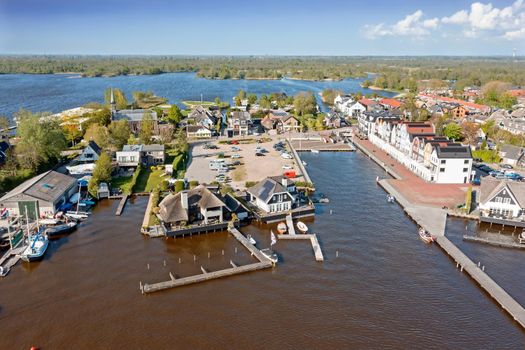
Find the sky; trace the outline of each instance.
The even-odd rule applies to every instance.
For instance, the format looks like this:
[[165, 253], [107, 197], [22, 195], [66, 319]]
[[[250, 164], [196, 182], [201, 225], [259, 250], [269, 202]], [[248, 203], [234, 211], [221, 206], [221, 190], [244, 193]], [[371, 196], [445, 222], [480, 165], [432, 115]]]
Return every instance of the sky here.
[[0, 0], [0, 54], [88, 54], [92, 55], [127, 54], [162, 55], [426, 55], [512, 55], [514, 48], [517, 55], [525, 56], [525, 0], [502, 0], [487, 2], [456, 0], [423, 1], [407, 0], [344, 1], [338, 0], [155, 0]]

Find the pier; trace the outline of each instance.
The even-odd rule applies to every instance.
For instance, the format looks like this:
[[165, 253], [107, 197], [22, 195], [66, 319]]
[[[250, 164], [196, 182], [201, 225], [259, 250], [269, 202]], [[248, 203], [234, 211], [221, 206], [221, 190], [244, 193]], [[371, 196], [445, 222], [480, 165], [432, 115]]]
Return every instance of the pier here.
[[284, 240], [310, 240], [314, 253], [316, 261], [324, 261], [324, 257], [318, 241], [317, 236], [316, 234], [306, 234], [296, 235], [284, 234], [280, 234], [276, 236], [279, 237], [277, 238]]
[[272, 267], [273, 263], [268, 259], [243, 235], [234, 227], [227, 229], [259, 262], [241, 266], [236, 265], [233, 261], [230, 261], [231, 268], [224, 269], [216, 271], [208, 272], [202, 265], [201, 268], [202, 274], [176, 279], [171, 272], [169, 273], [170, 279], [166, 281], [150, 284], [144, 284], [140, 283], [140, 289], [142, 294], [155, 292], [163, 290], [201, 282], [248, 272]]
[[129, 196], [128, 194], [125, 194], [120, 201], [115, 214], [116, 216], [120, 216], [121, 215], [125, 205]]
[[356, 148], [350, 143], [339, 142], [335, 143], [330, 142], [326, 142], [321, 138], [316, 139], [292, 139], [292, 143], [294, 148], [297, 152], [315, 152], [313, 153], [322, 152], [351, 152], [356, 151]]
[[299, 168], [303, 176], [305, 181], [309, 183], [312, 183], [311, 179], [297, 152], [293, 146], [292, 142], [288, 139], [287, 142], [291, 151], [298, 168]]
[[467, 241], [480, 243], [492, 245], [501, 247], [506, 248], [521, 249], [525, 249], [525, 244], [521, 244], [513, 242], [508, 241], [508, 242], [501, 240], [496, 240], [489, 238], [475, 236], [467, 235], [463, 235], [463, 240]]
[[286, 216], [286, 222], [288, 229], [289, 236], [290, 235], [296, 235], [295, 228], [293, 224], [292, 217], [291, 213]]

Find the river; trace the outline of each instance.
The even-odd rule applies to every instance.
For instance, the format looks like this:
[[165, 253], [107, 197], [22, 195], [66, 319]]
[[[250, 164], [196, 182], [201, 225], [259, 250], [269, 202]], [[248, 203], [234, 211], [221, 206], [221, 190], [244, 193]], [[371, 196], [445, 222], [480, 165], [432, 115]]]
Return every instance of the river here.
[[[255, 272], [147, 295], [140, 295], [139, 282], [151, 283], [169, 279], [169, 271], [179, 278], [200, 272], [200, 265], [210, 270], [228, 267], [230, 258], [239, 265], [254, 261], [234, 238], [224, 232], [176, 239], [147, 239], [139, 233], [146, 197], [133, 198], [120, 218], [114, 215], [118, 201], [101, 201], [89, 219], [74, 234], [52, 243], [43, 262], [17, 265], [9, 276], [0, 281], [0, 349], [26, 349], [33, 345], [48, 349], [149, 348], [153, 349], [204, 348], [285, 349], [300, 348], [330, 349], [339, 348], [412, 349], [522, 349], [525, 345], [525, 333], [465, 274], [456, 269], [452, 261], [436, 245], [426, 245], [418, 239], [416, 226], [398, 205], [386, 203], [384, 191], [375, 184], [375, 177], [385, 173], [361, 153], [302, 154], [317, 188], [330, 198], [330, 204], [318, 206], [315, 221], [306, 222], [318, 235], [326, 258], [324, 263], [315, 262], [311, 247], [305, 242], [280, 241], [274, 247], [282, 259], [276, 268]], [[245, 233], [251, 233], [262, 248], [270, 242], [269, 227], [252, 225], [241, 229]], [[515, 285], [511, 292], [521, 292], [523, 279], [508, 279], [508, 274], [502, 277], [504, 288]], [[508, 250], [498, 249], [494, 256], [509, 264]], [[457, 233], [464, 229], [464, 221], [450, 223]], [[489, 273], [497, 261], [485, 259]], [[476, 245], [474, 249], [483, 253], [485, 247]]]
[[21, 108], [29, 109], [34, 112], [50, 112], [55, 113], [83, 105], [89, 102], [103, 102], [104, 89], [111, 87], [122, 89], [130, 101], [132, 91], [153, 91], [156, 95], [168, 98], [170, 103], [179, 103], [185, 100], [200, 100], [202, 95], [203, 100], [213, 101], [216, 96], [225, 101], [232, 102], [232, 98], [242, 89], [249, 93], [262, 94], [269, 94], [273, 92], [283, 92], [291, 96], [302, 91], [311, 91], [315, 93], [320, 103], [318, 93], [325, 89], [331, 88], [341, 90], [345, 92], [379, 93], [384, 96], [394, 96], [391, 92], [380, 92], [362, 88], [359, 84], [365, 79], [347, 79], [340, 81], [307, 81], [286, 79], [276, 80], [212, 80], [197, 77], [195, 73], [168, 73], [157, 75], [127, 76], [82, 78], [77, 75], [63, 74], [36, 75], [28, 74], [10, 74], [0, 75], [0, 115], [10, 116]]

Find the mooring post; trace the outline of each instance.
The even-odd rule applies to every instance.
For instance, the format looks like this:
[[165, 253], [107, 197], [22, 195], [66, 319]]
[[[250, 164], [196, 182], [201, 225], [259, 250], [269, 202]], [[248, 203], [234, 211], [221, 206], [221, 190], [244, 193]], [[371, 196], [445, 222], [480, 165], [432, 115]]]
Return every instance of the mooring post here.
[[150, 266], [148, 262], [147, 266], [147, 270], [150, 270]]
[[210, 259], [210, 252], [208, 252], [208, 259]]
[[181, 258], [179, 256], [178, 262], [179, 260], [179, 265], [181, 262]]
[[194, 255], [194, 263], [196, 260], [196, 255]]
[[163, 264], [165, 268], [166, 266], [166, 260], [164, 258]]
[[222, 254], [224, 257], [224, 250], [222, 250]]
[[339, 255], [339, 252], [337, 250], [336, 253], [336, 259]]

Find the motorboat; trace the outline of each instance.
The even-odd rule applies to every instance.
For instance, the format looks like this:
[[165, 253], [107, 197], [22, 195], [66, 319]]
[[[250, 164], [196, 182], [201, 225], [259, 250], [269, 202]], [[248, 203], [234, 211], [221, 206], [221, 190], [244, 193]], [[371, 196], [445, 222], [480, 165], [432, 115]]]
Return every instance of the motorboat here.
[[261, 252], [265, 257], [273, 263], [277, 263], [278, 262], [278, 258], [277, 254], [273, 252], [270, 248], [264, 248], [266, 249], [262, 249]]
[[255, 245], [257, 243], [255, 239], [249, 234], [247, 236], [248, 241], [253, 245]]
[[55, 225], [59, 223], [60, 221], [60, 220], [52, 218], [44, 218], [46, 219], [41, 219], [39, 220], [39, 224], [44, 225]]
[[4, 277], [9, 273], [10, 269], [8, 267], [4, 267], [0, 266], [0, 277]]
[[311, 153], [319, 153], [319, 150], [315, 149], [311, 149]]
[[391, 195], [387, 195], [387, 202], [392, 203], [396, 202], [395, 201], [395, 197]]
[[277, 232], [280, 234], [284, 234], [287, 230], [287, 226], [285, 222], [280, 222], [277, 226]]
[[88, 213], [84, 212], [74, 211], [70, 211], [65, 214], [66, 217], [71, 219], [80, 220], [88, 218]]
[[27, 239], [28, 244], [25, 250], [20, 254], [20, 258], [24, 261], [29, 262], [37, 261], [42, 259], [49, 245], [49, 241], [46, 235], [40, 232], [33, 236], [31, 236]]
[[305, 233], [309, 230], [308, 229], [307, 225], [302, 222], [303, 221], [298, 221], [296, 225], [299, 231], [303, 232], [301, 233]]
[[70, 233], [75, 230], [77, 226], [77, 222], [68, 222], [68, 223], [60, 225], [50, 227], [46, 228], [45, 233], [49, 238], [52, 238], [61, 235]]
[[303, 161], [302, 162], [303, 166], [307, 166], [307, 162]]
[[319, 203], [323, 203], [325, 204], [330, 202], [330, 200], [328, 198], [324, 197], [325, 198], [320, 198], [319, 201]]
[[434, 237], [433, 239], [432, 235], [422, 228], [420, 228], [418, 233], [419, 233], [420, 238], [426, 243], [431, 243], [434, 241]]

